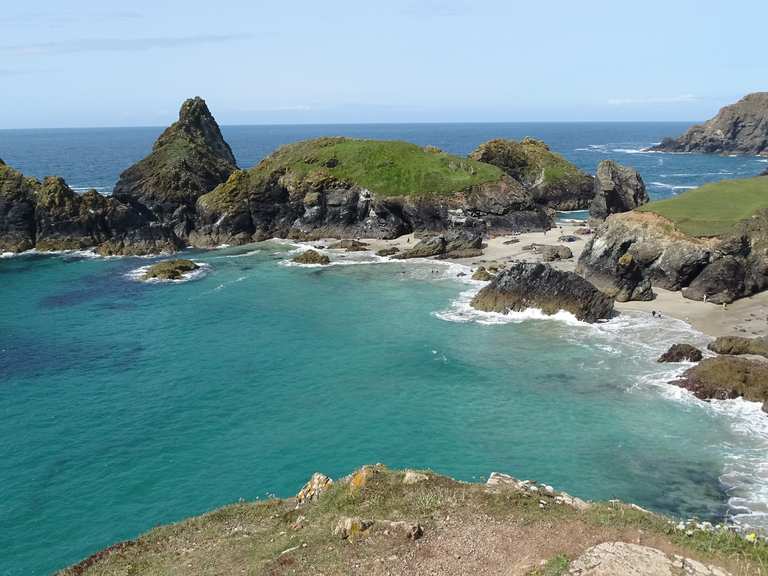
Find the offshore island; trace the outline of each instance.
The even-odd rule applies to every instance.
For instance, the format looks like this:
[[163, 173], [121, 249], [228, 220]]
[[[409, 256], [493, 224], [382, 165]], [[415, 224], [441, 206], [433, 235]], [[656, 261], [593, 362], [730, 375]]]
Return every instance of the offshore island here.
[[[282, 238], [307, 246], [293, 259], [298, 266], [332, 266], [335, 253], [370, 252], [390, 260], [428, 259], [447, 260], [468, 266], [479, 285], [470, 305], [480, 311], [503, 314], [534, 308], [551, 315], [563, 311], [586, 323], [603, 322], [626, 310], [683, 319], [714, 339], [705, 351], [680, 341], [659, 362], [694, 362], [674, 384], [704, 399], [742, 399], [768, 404], [768, 175], [711, 184], [653, 203], [637, 170], [605, 159], [590, 176], [538, 140], [490, 140], [465, 157], [405, 142], [326, 137], [282, 146], [251, 169], [242, 170], [203, 99], [184, 101], [177, 122], [165, 129], [148, 156], [123, 172], [111, 195], [75, 192], [61, 177], [30, 178], [0, 161], [0, 253], [88, 250], [102, 256], [170, 255], [142, 273], [145, 281], [179, 281], [199, 267], [182, 252]], [[418, 573], [615, 574], [634, 566], [640, 574], [756, 574], [768, 566], [768, 546], [753, 533], [705, 523], [671, 521], [629, 504], [585, 502], [548, 486], [493, 473], [486, 484], [461, 483], [426, 471], [394, 471], [376, 464], [336, 481], [316, 474], [294, 499], [234, 505], [108, 548], [63, 572], [67, 574], [241, 573], [276, 574]], [[752, 94], [679, 138], [666, 140], [655, 148], [668, 152], [766, 154], [768, 138], [768, 95]], [[584, 222], [558, 222], [557, 211], [588, 211]]]

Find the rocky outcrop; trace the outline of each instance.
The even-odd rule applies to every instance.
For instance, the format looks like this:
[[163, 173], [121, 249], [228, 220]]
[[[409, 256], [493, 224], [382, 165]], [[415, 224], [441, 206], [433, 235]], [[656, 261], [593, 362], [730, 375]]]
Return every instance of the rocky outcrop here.
[[92, 190], [80, 195], [73, 191], [61, 177], [48, 177], [42, 182], [27, 177], [5, 165], [0, 165], [0, 251], [19, 252], [33, 248], [42, 251], [93, 249], [104, 255], [142, 255], [176, 251], [184, 245], [167, 226], [149, 220], [142, 211]]
[[539, 247], [543, 262], [549, 262], [569, 259], [573, 258], [573, 253], [569, 247], [560, 245], [543, 245]]
[[603, 220], [610, 215], [629, 211], [649, 201], [644, 182], [638, 172], [633, 168], [623, 166], [611, 160], [604, 160], [599, 163], [595, 179], [593, 198], [589, 206], [589, 214], [591, 219], [598, 220]]
[[320, 253], [314, 250], [309, 249], [292, 258], [292, 262], [305, 265], [326, 265], [330, 264], [330, 258], [326, 255]]
[[764, 409], [768, 400], [768, 362], [729, 356], [718, 356], [713, 358], [707, 358], [685, 372], [681, 378], [672, 383], [689, 390], [697, 397], [701, 399], [717, 399], [722, 400], [742, 397], [746, 400], [763, 403]]
[[190, 239], [197, 246], [244, 243], [276, 236], [310, 240], [325, 237], [393, 238], [415, 231], [442, 231], [455, 226], [487, 228], [500, 233], [524, 230], [543, 229], [551, 225], [551, 218], [519, 183], [494, 167], [401, 142], [354, 140], [343, 138], [323, 138], [284, 146], [251, 169], [233, 173], [227, 181], [197, 201], [198, 224]]
[[428, 237], [421, 240], [412, 248], [400, 252], [394, 255], [394, 259], [407, 259], [428, 257], [445, 258], [467, 257], [467, 253], [476, 256], [481, 254], [482, 240], [482, 235], [478, 230], [464, 229], [451, 229], [442, 234]]
[[490, 281], [494, 279], [495, 275], [491, 274], [484, 266], [480, 266], [472, 273], [471, 279], [475, 281], [481, 281], [486, 282]]
[[651, 150], [670, 152], [696, 152], [703, 153], [768, 155], [768, 92], [757, 92], [746, 96], [736, 103], [722, 108], [715, 117], [700, 125], [695, 125], [679, 138], [666, 138]]
[[562, 310], [572, 313], [580, 320], [591, 322], [612, 317], [613, 310], [613, 299], [600, 292], [589, 282], [574, 273], [557, 270], [548, 265], [518, 262], [503, 271], [474, 297], [471, 304], [474, 308], [484, 311], [502, 313], [537, 308], [550, 315]]
[[470, 154], [470, 158], [497, 166], [528, 189], [537, 203], [555, 210], [578, 210], [587, 208], [593, 196], [593, 178], [559, 155], [551, 151], [544, 142], [531, 138], [525, 138], [520, 142], [502, 139], [491, 140], [480, 145]]
[[699, 362], [702, 358], [702, 352], [697, 348], [689, 344], [679, 343], [673, 345], [663, 354], [656, 360], [661, 363], [678, 362]]
[[194, 222], [194, 207], [198, 198], [225, 181], [237, 167], [233, 153], [224, 139], [216, 122], [203, 99], [198, 97], [185, 101], [181, 107], [178, 121], [168, 127], [156, 141], [149, 155], [124, 171], [114, 189], [113, 196], [119, 200], [146, 210], [152, 219], [175, 224], [177, 236], [185, 237]]
[[720, 336], [714, 341], [708, 344], [708, 349], [718, 354], [731, 355], [758, 355], [768, 358], [768, 339], [764, 338], [751, 338], [736, 336]]
[[181, 279], [187, 274], [199, 269], [201, 267], [191, 260], [183, 259], [175, 259], [173, 260], [167, 260], [159, 262], [147, 268], [143, 275], [143, 280], [177, 280]]
[[35, 215], [36, 193], [40, 186], [39, 182], [34, 179], [26, 177], [0, 160], [0, 252], [19, 252], [31, 249], [35, 244]]

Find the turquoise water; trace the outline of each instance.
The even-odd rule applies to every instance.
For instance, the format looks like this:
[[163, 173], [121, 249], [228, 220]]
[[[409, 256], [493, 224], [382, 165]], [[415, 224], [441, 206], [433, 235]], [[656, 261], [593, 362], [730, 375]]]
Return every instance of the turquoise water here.
[[[240, 499], [293, 494], [315, 469], [337, 477], [364, 463], [384, 462], [392, 466], [428, 467], [467, 480], [481, 480], [494, 469], [544, 481], [585, 498], [621, 498], [676, 515], [721, 518], [728, 507], [722, 476], [732, 465], [730, 453], [745, 457], [765, 446], [735, 429], [739, 418], [693, 401], [682, 401], [655, 384], [670, 369], [653, 360], [672, 340], [699, 338], [680, 322], [627, 317], [596, 328], [571, 321], [524, 319], [506, 323], [492, 315], [472, 314], [463, 304], [475, 286], [457, 280], [457, 268], [433, 263], [378, 263], [312, 268], [284, 265], [291, 246], [268, 243], [192, 254], [195, 260], [208, 265], [205, 276], [185, 283], [145, 284], [130, 275], [149, 259], [106, 259], [32, 255], [0, 260], [0, 403], [1, 501], [1, 540], [3, 574], [44, 574], [121, 539], [133, 537], [151, 527]], [[371, 258], [333, 254], [336, 262]]]
[[[702, 404], [666, 382], [683, 367], [659, 365], [653, 360], [674, 341], [707, 342], [682, 322], [629, 315], [594, 328], [565, 318], [542, 320], [529, 313], [503, 318], [471, 312], [466, 303], [477, 286], [457, 279], [458, 269], [439, 264], [374, 262], [370, 256], [332, 254], [335, 262], [372, 261], [319, 269], [284, 265], [292, 245], [266, 244], [189, 254], [208, 267], [200, 278], [185, 283], [144, 284], [131, 274], [152, 260], [28, 255], [0, 259], [0, 575], [47, 574], [123, 538], [132, 538], [154, 526], [239, 500], [292, 495], [316, 469], [337, 477], [367, 462], [429, 468], [467, 480], [482, 480], [494, 469], [546, 482], [585, 498], [619, 498], [676, 515], [768, 524], [768, 428], [758, 406], [745, 403]], [[465, 154], [487, 138], [536, 136], [589, 172], [605, 157], [637, 167], [656, 199], [708, 181], [754, 175], [765, 168], [765, 159], [638, 153], [641, 148], [687, 128], [683, 123], [641, 124], [508, 124], [222, 127], [242, 167], [252, 165], [282, 143], [326, 134], [404, 139]], [[31, 175], [61, 174], [75, 187], [109, 191], [121, 170], [147, 153], [161, 128], [80, 130], [0, 130], [0, 158]]]

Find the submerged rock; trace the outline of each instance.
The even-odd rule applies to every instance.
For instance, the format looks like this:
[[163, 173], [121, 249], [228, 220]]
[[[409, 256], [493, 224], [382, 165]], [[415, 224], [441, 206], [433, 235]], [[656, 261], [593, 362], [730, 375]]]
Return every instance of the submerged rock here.
[[156, 141], [150, 154], [123, 172], [113, 191], [113, 196], [121, 201], [138, 205], [147, 209], [156, 220], [175, 223], [177, 233], [183, 237], [194, 223], [194, 207], [198, 198], [225, 181], [237, 167], [233, 153], [221, 134], [219, 127], [203, 99], [196, 97], [185, 101], [181, 107], [178, 121], [167, 128]]
[[603, 160], [598, 165], [595, 181], [593, 198], [589, 206], [589, 214], [591, 219], [603, 220], [610, 215], [629, 211], [649, 201], [644, 182], [638, 172], [633, 168], [623, 166], [611, 160]]
[[661, 363], [676, 362], [681, 362], [685, 361], [692, 362], [699, 362], [702, 358], [702, 352], [697, 348], [689, 344], [679, 343], [671, 346], [668, 351], [660, 356], [657, 361]]
[[499, 167], [529, 190], [537, 203], [555, 210], [575, 210], [587, 208], [593, 195], [593, 178], [558, 154], [552, 152], [544, 142], [531, 138], [525, 138], [520, 142], [502, 139], [491, 140], [480, 145], [470, 154], [470, 158]]
[[757, 92], [746, 96], [736, 103], [722, 108], [715, 117], [700, 125], [693, 126], [684, 134], [677, 138], [666, 138], [652, 150], [671, 152], [692, 152], [724, 154], [728, 153], [768, 155], [768, 92]]
[[589, 322], [610, 318], [613, 313], [613, 299], [600, 292], [593, 285], [576, 274], [557, 270], [548, 265], [518, 262], [503, 271], [474, 297], [471, 304], [474, 308], [490, 312], [507, 313], [511, 311], [521, 311], [531, 308], [541, 309], [546, 314], [554, 314], [561, 310], [574, 314], [577, 319]]
[[757, 402], [766, 402], [768, 398], [768, 362], [729, 356], [719, 356], [712, 358], [707, 358], [685, 372], [681, 378], [672, 383], [689, 390], [697, 397], [701, 399], [730, 399], [742, 397], [747, 400]]
[[164, 280], [177, 280], [182, 278], [187, 274], [200, 268], [199, 264], [187, 259], [173, 259], [159, 262], [149, 267], [143, 275], [143, 280], [149, 280], [153, 279]]
[[311, 249], [309, 249], [296, 256], [292, 260], [293, 262], [301, 264], [312, 264], [327, 265], [331, 262], [328, 256]]

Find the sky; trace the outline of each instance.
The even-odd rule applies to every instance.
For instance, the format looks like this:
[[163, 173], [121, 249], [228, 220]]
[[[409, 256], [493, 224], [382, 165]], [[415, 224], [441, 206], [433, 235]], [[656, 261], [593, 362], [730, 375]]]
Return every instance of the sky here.
[[768, 69], [764, 27], [768, 17], [766, 0], [579, 0], [381, 0], [376, 2], [363, 0], [133, 0], [127, 3], [86, 0], [5, 0], [0, 15], [0, 128], [127, 126], [161, 126], [173, 121], [184, 98], [203, 96], [220, 124], [403, 122], [599, 121], [704, 120], [748, 92], [768, 90]]

